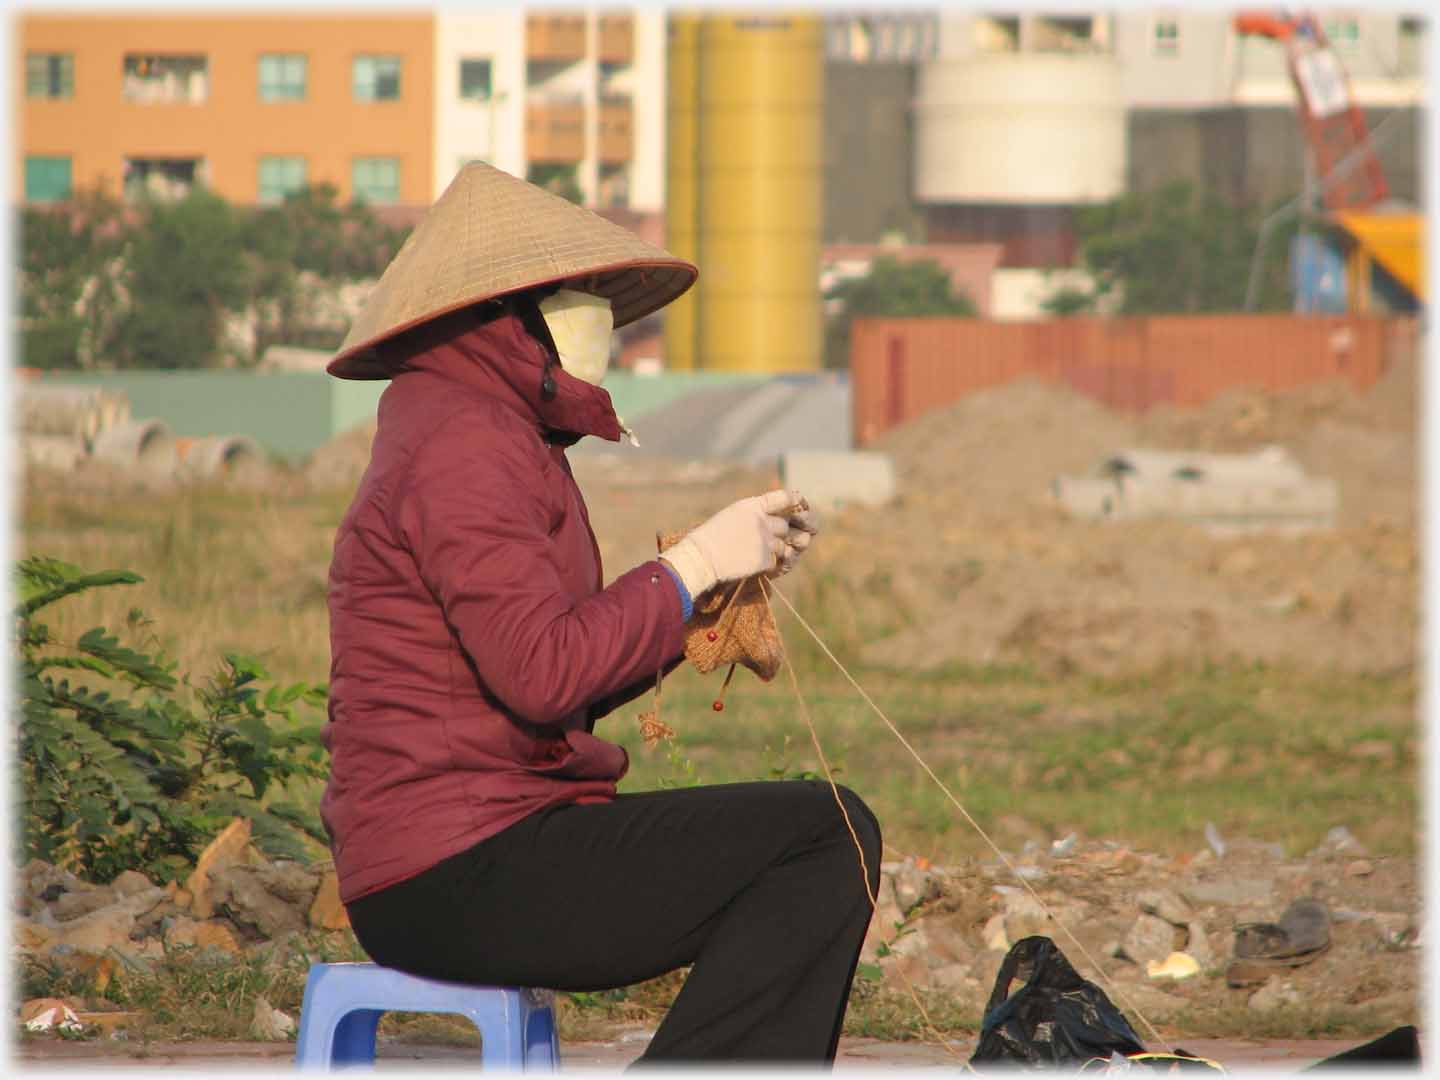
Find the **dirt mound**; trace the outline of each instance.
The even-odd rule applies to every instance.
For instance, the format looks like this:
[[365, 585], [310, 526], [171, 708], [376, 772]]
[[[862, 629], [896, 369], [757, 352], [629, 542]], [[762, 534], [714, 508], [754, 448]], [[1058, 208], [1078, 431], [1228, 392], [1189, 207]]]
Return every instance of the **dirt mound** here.
[[338, 435], [317, 449], [311, 456], [304, 469], [305, 480], [315, 490], [349, 487], [353, 488], [359, 481], [369, 463], [371, 447], [377, 428], [376, 420], [372, 419]]
[[[1158, 409], [1143, 417], [1123, 416], [1063, 387], [1026, 379], [974, 395], [889, 433], [877, 447], [893, 455], [903, 496], [896, 507], [877, 513], [849, 512], [835, 521], [811, 560], [811, 569], [859, 583], [896, 614], [895, 633], [856, 645], [872, 664], [925, 671], [951, 663], [1027, 662], [1042, 667], [1115, 673], [1163, 664], [1239, 658], [1359, 671], [1393, 671], [1414, 663], [1418, 626], [1415, 439], [1416, 355], [1402, 355], [1369, 394], [1358, 394], [1343, 383], [1316, 384], [1283, 393], [1237, 390], [1196, 409]], [[1312, 474], [1335, 479], [1340, 492], [1339, 528], [1321, 534], [1216, 536], [1197, 526], [1165, 522], [1080, 522], [1063, 515], [1051, 499], [1050, 483], [1057, 474], [1083, 472], [1109, 451], [1127, 447], [1240, 451], [1267, 445], [1286, 446]]]

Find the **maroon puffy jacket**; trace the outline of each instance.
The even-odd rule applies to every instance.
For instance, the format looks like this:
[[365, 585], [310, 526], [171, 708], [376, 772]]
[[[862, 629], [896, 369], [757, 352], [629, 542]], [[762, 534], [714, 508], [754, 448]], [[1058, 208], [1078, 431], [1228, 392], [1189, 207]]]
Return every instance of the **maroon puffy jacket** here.
[[599, 551], [562, 446], [580, 434], [617, 440], [621, 433], [608, 393], [553, 368], [558, 394], [541, 400], [543, 349], [510, 313], [485, 323], [465, 312], [410, 333], [396, 358], [403, 366], [381, 398], [370, 464], [338, 531], [330, 573], [331, 667], [329, 718], [321, 736], [331, 755], [331, 775], [319, 809], [334, 852], [342, 900], [349, 901], [418, 873], [550, 804], [611, 798], [629, 762], [622, 748], [591, 735], [596, 717], [644, 690], [682, 654], [684, 627], [679, 589], [658, 561], [641, 565], [603, 589]]

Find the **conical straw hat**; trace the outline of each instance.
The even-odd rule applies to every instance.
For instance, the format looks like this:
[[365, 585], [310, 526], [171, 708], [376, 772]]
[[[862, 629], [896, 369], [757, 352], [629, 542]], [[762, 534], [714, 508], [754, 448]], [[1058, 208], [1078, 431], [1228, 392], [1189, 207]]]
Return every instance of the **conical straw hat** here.
[[380, 278], [327, 370], [344, 379], [382, 379], [394, 374], [372, 346], [425, 321], [474, 303], [533, 287], [578, 278], [590, 279], [578, 288], [610, 299], [616, 328], [651, 313], [682, 294], [699, 275], [695, 266], [639, 239], [632, 233], [560, 197], [484, 163], [467, 164], [416, 227]]

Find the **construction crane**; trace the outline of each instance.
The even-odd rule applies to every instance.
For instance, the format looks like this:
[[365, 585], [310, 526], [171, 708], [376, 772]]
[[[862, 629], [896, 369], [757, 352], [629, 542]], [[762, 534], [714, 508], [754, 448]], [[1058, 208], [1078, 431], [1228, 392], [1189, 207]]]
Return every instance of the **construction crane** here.
[[1350, 310], [1363, 311], [1370, 309], [1372, 268], [1379, 265], [1416, 302], [1423, 303], [1423, 221], [1419, 213], [1384, 210], [1390, 191], [1361, 109], [1354, 101], [1347, 72], [1313, 13], [1275, 15], [1244, 11], [1234, 16], [1233, 27], [1240, 36], [1263, 36], [1284, 46], [1289, 75], [1296, 91], [1299, 118], [1309, 153], [1306, 187], [1299, 206], [1272, 215], [1262, 227], [1247, 292], [1247, 310], [1254, 307], [1262, 247], [1270, 227], [1282, 213], [1311, 213], [1317, 190], [1328, 221], [1344, 233]]
[[1284, 46], [1290, 77], [1297, 91], [1298, 109], [1325, 207], [1331, 210], [1366, 209], [1386, 199], [1390, 193], [1380, 163], [1374, 152], [1363, 114], [1351, 96], [1348, 75], [1314, 15], [1275, 16], [1250, 12], [1236, 15], [1233, 24], [1239, 35], [1258, 35], [1276, 40]]

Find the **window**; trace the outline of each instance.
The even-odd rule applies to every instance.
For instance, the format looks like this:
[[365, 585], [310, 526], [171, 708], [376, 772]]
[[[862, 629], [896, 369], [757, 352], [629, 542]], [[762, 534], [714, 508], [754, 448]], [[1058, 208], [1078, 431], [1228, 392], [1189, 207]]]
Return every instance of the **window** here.
[[1349, 51], [1354, 49], [1358, 46], [1360, 37], [1360, 30], [1358, 18], [1351, 16], [1339, 16], [1324, 21], [1323, 26], [1325, 35], [1335, 47]]
[[492, 91], [492, 67], [490, 59], [466, 58], [460, 60], [459, 70], [460, 84], [459, 96], [462, 100], [473, 101], [489, 101]]
[[1409, 77], [1423, 77], [1426, 43], [1424, 38], [1426, 23], [1423, 17], [1401, 17], [1399, 24], [1398, 55], [1398, 70], [1401, 75]]
[[262, 203], [273, 203], [282, 202], [288, 196], [304, 189], [306, 181], [306, 160], [300, 156], [265, 156], [260, 158], [258, 184], [258, 201]]
[[1152, 52], [1155, 56], [1164, 57], [1178, 56], [1180, 51], [1180, 30], [1178, 18], [1171, 16], [1163, 16], [1154, 18], [1152, 26]]
[[259, 97], [262, 102], [304, 101], [306, 95], [307, 57], [302, 54], [263, 54], [259, 59]]
[[127, 54], [123, 61], [123, 95], [125, 100], [144, 103], [179, 103], [196, 104], [205, 102], [208, 92], [208, 59], [202, 55], [155, 55]]
[[73, 97], [74, 63], [73, 55], [68, 53], [26, 53], [26, 98], [51, 99], [63, 99]]
[[396, 203], [399, 198], [399, 160], [393, 157], [364, 157], [354, 159], [352, 166], [352, 196], [355, 200], [373, 203]]
[[977, 15], [973, 23], [975, 48], [981, 52], [1013, 52], [1018, 50], [1020, 37], [1020, 17], [1011, 15]]
[[400, 96], [400, 70], [401, 62], [399, 56], [358, 56], [353, 60], [352, 82], [354, 99], [361, 102], [398, 100]]
[[71, 193], [72, 177], [71, 158], [67, 156], [27, 156], [25, 160], [25, 199], [29, 202], [52, 202], [68, 198]]
[[176, 200], [184, 198], [196, 185], [205, 183], [205, 163], [201, 158], [127, 158], [124, 162], [123, 187], [125, 197], [133, 201], [147, 196], [159, 200]]

